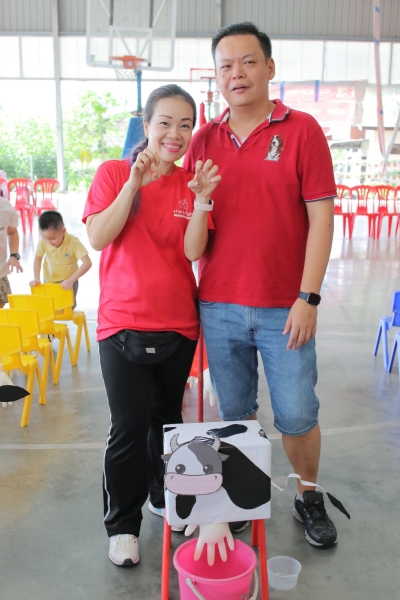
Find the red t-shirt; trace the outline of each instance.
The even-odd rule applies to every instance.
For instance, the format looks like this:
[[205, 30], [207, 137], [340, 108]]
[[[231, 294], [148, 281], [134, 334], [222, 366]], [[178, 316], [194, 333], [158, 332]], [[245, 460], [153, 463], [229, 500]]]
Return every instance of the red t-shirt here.
[[200, 128], [193, 138], [183, 166], [192, 172], [196, 161], [211, 158], [218, 167], [222, 179], [212, 194], [214, 202], [213, 219], [215, 230], [204, 253], [199, 295], [200, 300], [264, 307], [291, 307], [298, 295], [303, 271], [309, 224], [305, 203], [336, 196], [336, 188], [330, 151], [321, 127], [311, 115], [286, 108], [280, 100], [273, 100], [276, 106], [270, 118], [260, 125], [240, 144], [226, 122], [226, 111], [222, 116]]
[[[186, 185], [194, 176], [181, 168], [175, 167], [173, 173], [160, 179], [141, 189], [141, 205], [139, 215], [130, 218], [117, 238], [102, 251], [100, 262], [100, 294], [97, 335], [99, 341], [125, 328], [146, 331], [176, 331], [193, 340], [198, 338], [197, 288], [191, 262], [184, 256], [184, 234], [193, 209], [194, 195]], [[92, 214], [100, 212], [112, 204], [129, 177], [131, 162], [127, 160], [109, 160], [100, 166], [90, 187], [83, 217], [83, 223]]]

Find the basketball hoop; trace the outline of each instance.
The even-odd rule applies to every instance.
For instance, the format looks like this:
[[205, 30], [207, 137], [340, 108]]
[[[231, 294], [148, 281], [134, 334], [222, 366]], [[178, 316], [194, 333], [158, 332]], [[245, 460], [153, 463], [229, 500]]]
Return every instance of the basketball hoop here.
[[109, 56], [110, 62], [111, 62], [116, 74], [117, 80], [122, 81], [135, 81], [138, 68], [137, 66], [139, 62], [146, 62], [145, 59], [134, 56], [128, 55], [122, 56]]
[[207, 114], [206, 120], [210, 121], [214, 117], [220, 114], [220, 93], [216, 85], [215, 76], [215, 69], [209, 68], [190, 68], [190, 81], [191, 91], [193, 87], [192, 95], [200, 93], [202, 95], [205, 106], [205, 111]]

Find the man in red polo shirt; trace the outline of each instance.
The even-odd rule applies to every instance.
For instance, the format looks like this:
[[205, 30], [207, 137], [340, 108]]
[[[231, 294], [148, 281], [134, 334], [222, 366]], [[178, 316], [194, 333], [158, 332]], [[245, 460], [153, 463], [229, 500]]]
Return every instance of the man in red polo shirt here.
[[[317, 379], [315, 336], [320, 290], [328, 262], [333, 236], [333, 199], [336, 189], [329, 149], [320, 126], [310, 115], [288, 108], [279, 100], [270, 100], [268, 86], [275, 73], [270, 38], [248, 22], [231, 25], [219, 30], [213, 38], [212, 48], [216, 69], [216, 82], [229, 107], [221, 116], [202, 127], [194, 137], [185, 161], [185, 168], [194, 171], [197, 160], [212, 159], [218, 166], [222, 181], [213, 193], [215, 233], [210, 238], [205, 252], [199, 293], [201, 320], [205, 337], [213, 385], [218, 397], [220, 415], [223, 420], [241, 420], [257, 417], [257, 350], [261, 355], [270, 391], [275, 426], [282, 434], [284, 448], [295, 472], [307, 481], [316, 482], [320, 455], [319, 402], [314, 390]], [[315, 547], [329, 547], [337, 542], [336, 528], [326, 513], [321, 492], [299, 483], [294, 506], [294, 517], [305, 525], [305, 537]]]

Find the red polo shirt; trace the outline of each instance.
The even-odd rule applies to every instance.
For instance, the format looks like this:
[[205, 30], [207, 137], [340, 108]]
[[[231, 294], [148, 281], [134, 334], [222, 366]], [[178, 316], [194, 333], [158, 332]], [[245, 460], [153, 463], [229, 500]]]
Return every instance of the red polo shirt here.
[[202, 126], [193, 138], [189, 151], [186, 155], [184, 165], [187, 170], [193, 171], [196, 161], [211, 158], [218, 167], [222, 179], [213, 193], [214, 209], [212, 213], [215, 231], [210, 238], [205, 252], [199, 294], [200, 300], [264, 307], [291, 307], [298, 295], [303, 271], [309, 224], [305, 203], [335, 197], [336, 189], [330, 152], [321, 128], [314, 118], [308, 114], [287, 108], [280, 100], [274, 100], [275, 108], [270, 118], [261, 124], [241, 143], [232, 132], [226, 119], [228, 110], [215, 120]]
[[[193, 208], [194, 195], [186, 185], [194, 176], [182, 168], [176, 167], [171, 175], [163, 177], [141, 189], [141, 205], [139, 215], [129, 219], [118, 237], [101, 252], [100, 267], [100, 294], [97, 335], [99, 341], [125, 328], [148, 331], [176, 331], [193, 340], [198, 339], [197, 289], [191, 262], [184, 256], [184, 236]], [[130, 171], [130, 160], [109, 160], [100, 166], [89, 190], [83, 217], [83, 223], [92, 214], [100, 212], [112, 204], [128, 179]]]

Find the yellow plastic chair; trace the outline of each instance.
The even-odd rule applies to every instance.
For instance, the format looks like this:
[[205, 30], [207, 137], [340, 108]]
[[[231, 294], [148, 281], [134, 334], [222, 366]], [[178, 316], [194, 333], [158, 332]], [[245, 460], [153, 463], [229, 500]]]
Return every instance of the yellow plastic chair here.
[[23, 308], [32, 310], [36, 310], [39, 314], [40, 335], [53, 335], [60, 341], [55, 364], [55, 383], [58, 383], [60, 375], [65, 343], [66, 340], [71, 363], [72, 367], [76, 364], [73, 359], [73, 353], [70, 335], [67, 325], [54, 322], [55, 316], [54, 302], [52, 298], [44, 296], [36, 296], [28, 294], [24, 295], [19, 295], [9, 294], [8, 301], [11, 308]]
[[54, 300], [56, 315], [56, 320], [65, 321], [72, 321], [77, 327], [76, 339], [73, 353], [75, 365], [77, 363], [79, 355], [82, 332], [82, 328], [85, 333], [87, 351], [90, 352], [90, 343], [87, 325], [86, 314], [82, 311], [73, 310], [74, 302], [74, 295], [73, 290], [64, 290], [60, 284], [43, 283], [31, 288], [32, 295], [40, 295], [51, 296]]
[[23, 346], [23, 352], [29, 352], [33, 351], [38, 352], [43, 356], [42, 379], [43, 386], [45, 393], [47, 389], [48, 373], [50, 364], [52, 375], [53, 383], [55, 383], [55, 362], [51, 342], [47, 339], [43, 338], [39, 338], [40, 332], [39, 315], [37, 311], [25, 309], [9, 308], [11, 309], [4, 309], [0, 311], [0, 324], [16, 325], [20, 327], [21, 331]]
[[20, 327], [13, 325], [0, 325], [0, 361], [5, 372], [16, 369], [20, 369], [27, 377], [26, 389], [30, 394], [25, 398], [21, 423], [21, 427], [25, 427], [28, 423], [29, 419], [35, 375], [37, 380], [40, 394], [39, 399], [39, 404], [46, 405], [46, 397], [39, 368], [39, 362], [35, 356], [22, 354], [23, 346]]

